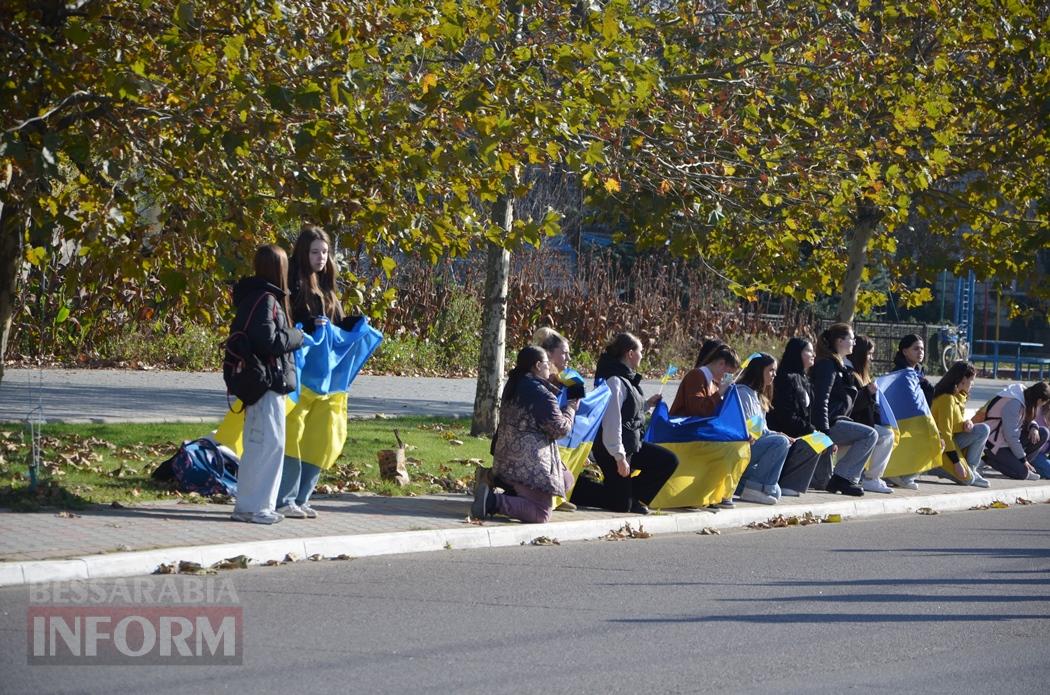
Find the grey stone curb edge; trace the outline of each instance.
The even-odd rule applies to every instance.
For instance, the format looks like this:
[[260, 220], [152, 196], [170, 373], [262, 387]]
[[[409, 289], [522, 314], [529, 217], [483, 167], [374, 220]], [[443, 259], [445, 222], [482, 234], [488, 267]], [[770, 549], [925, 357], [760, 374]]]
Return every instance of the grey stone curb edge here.
[[867, 495], [863, 498], [813, 504], [784, 504], [723, 510], [716, 513], [701, 511], [534, 524], [466, 526], [462, 528], [299, 538], [170, 548], [146, 551], [99, 554], [64, 560], [0, 562], [0, 586], [13, 586], [44, 582], [150, 575], [163, 563], [194, 562], [206, 567], [225, 558], [246, 554], [255, 563], [284, 559], [290, 552], [304, 559], [316, 553], [327, 558], [346, 554], [354, 558], [441, 550], [516, 546], [542, 536], [556, 538], [559, 542], [597, 539], [629, 523], [653, 534], [693, 533], [706, 528], [724, 529], [738, 528], [779, 515], [790, 516], [811, 512], [816, 515], [839, 514], [845, 519], [912, 513], [924, 507], [937, 511], [959, 511], [1000, 500], [1014, 506], [1016, 498], [1023, 497], [1035, 503], [1050, 501], [1050, 484], [993, 490], [980, 490], [938, 495], [904, 497]]

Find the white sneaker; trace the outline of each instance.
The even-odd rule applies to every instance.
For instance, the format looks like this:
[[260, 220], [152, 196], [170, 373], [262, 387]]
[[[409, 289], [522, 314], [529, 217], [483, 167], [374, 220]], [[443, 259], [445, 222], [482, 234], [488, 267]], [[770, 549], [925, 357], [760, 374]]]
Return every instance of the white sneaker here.
[[278, 513], [266, 510], [259, 512], [234, 512], [230, 515], [232, 520], [240, 521], [259, 524], [274, 524], [283, 520], [284, 516]]
[[990, 486], [989, 482], [984, 478], [977, 474], [974, 479], [969, 485], [981, 488], [989, 488]]
[[891, 477], [885, 479], [885, 482], [895, 487], [912, 490], [919, 490], [917, 483], [914, 480], [900, 477]]
[[739, 498], [743, 501], [767, 505], [773, 505], [777, 504], [777, 498], [750, 487], [745, 487]]
[[1040, 480], [1040, 476], [1037, 472], [1029, 471], [1026, 480], [1029, 481], [1035, 481]]
[[277, 509], [277, 512], [287, 518], [302, 519], [309, 518], [307, 513], [298, 506], [293, 503], [281, 507]]
[[306, 518], [311, 519], [317, 518], [318, 514], [316, 510], [312, 508], [309, 504], [302, 504], [304, 505], [299, 505], [299, 509], [306, 514]]
[[867, 492], [889, 494], [893, 492], [891, 488], [880, 478], [875, 478], [869, 479], [865, 478], [862, 483], [862, 488]]
[[787, 488], [782, 488], [781, 491], [782, 496], [787, 497], [798, 497], [802, 494], [799, 491]]

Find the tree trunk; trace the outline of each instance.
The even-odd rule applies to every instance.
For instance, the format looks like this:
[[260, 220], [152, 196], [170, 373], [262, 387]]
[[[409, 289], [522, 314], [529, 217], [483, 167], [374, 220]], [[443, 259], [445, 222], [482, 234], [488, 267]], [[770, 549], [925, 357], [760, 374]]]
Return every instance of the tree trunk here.
[[[506, 344], [506, 325], [510, 252], [490, 242], [488, 248], [485, 299], [482, 322], [482, 336], [476, 392], [471, 431], [472, 435], [494, 435], [498, 422], [499, 398], [502, 385]], [[512, 199], [508, 194], [498, 200], [493, 210], [494, 221], [509, 232], [512, 228], [514, 212]]]
[[855, 316], [860, 285], [862, 280], [862, 274], [867, 262], [867, 248], [873, 236], [881, 215], [877, 209], [869, 206], [863, 206], [859, 208], [848, 250], [848, 265], [837, 314], [837, 320], [841, 322], [852, 323]]
[[6, 356], [7, 344], [13, 317], [18, 277], [18, 271], [22, 255], [22, 233], [19, 217], [15, 208], [0, 201], [0, 381], [2, 381], [4, 372], [3, 362]]

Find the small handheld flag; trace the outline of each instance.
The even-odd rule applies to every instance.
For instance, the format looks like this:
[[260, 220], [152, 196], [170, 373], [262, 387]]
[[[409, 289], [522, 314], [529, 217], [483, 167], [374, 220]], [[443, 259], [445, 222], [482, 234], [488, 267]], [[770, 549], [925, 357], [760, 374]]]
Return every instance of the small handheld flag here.
[[678, 368], [674, 365], [669, 364], [665, 373], [660, 380], [661, 384], [665, 384], [673, 377], [677, 374]]
[[571, 368], [567, 368], [559, 374], [559, 380], [564, 386], [582, 385], [584, 384], [584, 380], [581, 374], [577, 371]]
[[762, 416], [756, 414], [747, 420], [747, 429], [750, 436], [757, 440], [757, 439], [761, 437], [765, 428]]
[[812, 448], [815, 453], [820, 454], [833, 444], [832, 440], [824, 433], [817, 431], [799, 438]]

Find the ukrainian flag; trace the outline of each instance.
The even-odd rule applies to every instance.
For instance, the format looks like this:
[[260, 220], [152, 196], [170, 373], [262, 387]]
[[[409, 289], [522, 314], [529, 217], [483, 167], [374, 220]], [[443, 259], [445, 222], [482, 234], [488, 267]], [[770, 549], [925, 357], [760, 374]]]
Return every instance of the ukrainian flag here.
[[[382, 341], [382, 334], [368, 324], [367, 318], [363, 318], [348, 332], [330, 323], [316, 328], [313, 335], [306, 335], [303, 346], [295, 355], [299, 388], [286, 401], [286, 435], [285, 454], [322, 468], [329, 469], [341, 453], [346, 436], [348, 390], [363, 365]], [[240, 456], [242, 449], [243, 412], [231, 412], [226, 415], [215, 436], [216, 441], [229, 447]]]
[[[573, 427], [569, 434], [557, 442], [559, 453], [564, 464], [573, 475], [574, 479], [578, 479], [586, 464], [603, 417], [611, 397], [608, 386], [603, 384], [581, 399], [574, 421]], [[562, 498], [555, 498], [554, 508], [561, 504]], [[571, 497], [571, 487], [566, 493], [566, 498]], [[560, 400], [565, 401], [563, 389]]]
[[665, 447], [676, 454], [679, 460], [678, 468], [650, 504], [652, 508], [700, 507], [710, 505], [732, 496], [743, 472], [750, 462], [750, 448], [747, 426], [735, 387], [729, 390], [718, 413], [711, 417], [669, 417], [667, 404], [661, 401], [657, 404], [645, 436], [645, 441]]
[[942, 447], [938, 430], [920, 386], [920, 375], [913, 369], [902, 369], [880, 377], [876, 381], [880, 394], [879, 403], [883, 424], [893, 430], [897, 444], [890, 458], [884, 477], [896, 477], [918, 474], [939, 465]]

